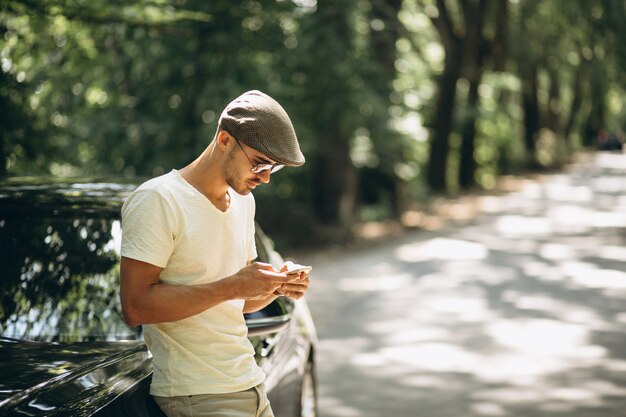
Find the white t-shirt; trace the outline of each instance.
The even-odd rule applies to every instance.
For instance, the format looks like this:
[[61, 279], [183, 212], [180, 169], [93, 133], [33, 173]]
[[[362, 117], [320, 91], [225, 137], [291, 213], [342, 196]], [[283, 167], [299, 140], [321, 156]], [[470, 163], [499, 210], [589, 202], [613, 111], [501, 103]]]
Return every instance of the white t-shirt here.
[[[254, 223], [255, 203], [252, 195], [242, 196], [229, 187], [230, 207], [224, 212], [220, 211], [201, 193], [183, 179], [174, 169], [169, 173], [145, 182], [129, 196], [122, 209], [122, 256], [146, 262], [164, 268], [160, 276], [161, 281], [168, 284], [187, 285], [213, 282], [235, 273], [257, 256], [254, 240]], [[172, 396], [235, 392], [248, 389], [264, 381], [265, 376], [254, 360], [254, 350], [247, 337], [247, 329], [243, 315], [244, 300], [233, 300], [218, 305], [192, 317], [177, 321], [143, 326], [145, 341], [154, 358], [154, 373], [150, 392], [154, 395], [168, 397]]]

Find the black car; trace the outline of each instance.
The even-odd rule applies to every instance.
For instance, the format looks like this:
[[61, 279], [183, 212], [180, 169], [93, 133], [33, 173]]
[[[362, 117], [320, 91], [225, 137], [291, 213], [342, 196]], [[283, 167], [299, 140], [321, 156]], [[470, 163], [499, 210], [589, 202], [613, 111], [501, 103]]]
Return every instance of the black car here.
[[[0, 182], [0, 298], [0, 416], [163, 416], [149, 394], [152, 371], [151, 355], [143, 342], [141, 328], [130, 328], [124, 322], [119, 301], [120, 207], [126, 197], [137, 185], [123, 182], [67, 182], [30, 180]], [[267, 375], [266, 386], [276, 417], [316, 416], [315, 353], [316, 334], [305, 299], [295, 301], [281, 297], [261, 311], [246, 316], [250, 339], [256, 351], [256, 359]], [[283, 260], [261, 229], [257, 227], [257, 248], [260, 260], [281, 267]]]

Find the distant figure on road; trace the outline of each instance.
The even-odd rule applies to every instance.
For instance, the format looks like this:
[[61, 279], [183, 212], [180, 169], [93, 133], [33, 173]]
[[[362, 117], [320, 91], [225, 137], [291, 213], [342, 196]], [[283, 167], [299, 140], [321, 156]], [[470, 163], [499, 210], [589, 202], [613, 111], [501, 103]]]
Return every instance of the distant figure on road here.
[[622, 150], [624, 142], [624, 137], [622, 132], [614, 133], [609, 134], [605, 129], [600, 129], [598, 136], [598, 150]]

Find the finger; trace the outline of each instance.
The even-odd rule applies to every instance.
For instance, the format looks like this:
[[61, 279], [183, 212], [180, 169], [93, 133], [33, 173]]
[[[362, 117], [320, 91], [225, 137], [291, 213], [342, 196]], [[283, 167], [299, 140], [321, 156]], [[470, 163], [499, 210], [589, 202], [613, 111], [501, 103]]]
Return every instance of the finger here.
[[276, 282], [285, 283], [289, 283], [295, 281], [299, 279], [297, 273], [296, 275], [292, 274], [278, 273], [273, 273], [272, 275], [276, 281]]
[[283, 284], [278, 285], [274, 291], [273, 293], [276, 295], [280, 296], [284, 296], [287, 291], [286, 286], [289, 284], [281, 283]]
[[258, 269], [272, 271], [276, 272], [276, 271], [272, 265], [268, 263], [259, 262], [255, 262], [254, 264], [257, 268]]
[[291, 261], [286, 261], [283, 265], [280, 272], [288, 270], [295, 264]]
[[289, 284], [285, 284], [279, 289], [283, 292], [300, 292], [305, 293], [309, 286], [305, 285]]
[[286, 292], [284, 295], [288, 297], [296, 300], [302, 298], [304, 295], [304, 293], [300, 292]]
[[302, 278], [298, 277], [300, 278], [295, 279], [289, 282], [292, 284], [304, 284], [308, 285], [310, 281], [308, 277]]
[[264, 279], [270, 280], [272, 282], [280, 284], [281, 283], [290, 281], [290, 280], [286, 274], [281, 272], [278, 272], [274, 270], [263, 269], [259, 269], [258, 272], [262, 275]]

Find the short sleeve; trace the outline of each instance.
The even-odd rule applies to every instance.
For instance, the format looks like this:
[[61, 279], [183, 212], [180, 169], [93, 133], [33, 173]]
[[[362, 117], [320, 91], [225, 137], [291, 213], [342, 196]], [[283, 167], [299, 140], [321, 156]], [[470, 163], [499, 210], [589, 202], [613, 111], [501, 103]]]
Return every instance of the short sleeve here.
[[176, 212], [170, 203], [160, 194], [155, 190], [148, 189], [136, 191], [129, 196], [122, 208], [122, 235], [121, 256], [149, 263], [159, 267], [165, 268], [173, 251], [175, 239], [178, 233]]
[[250, 194], [251, 199], [250, 208], [251, 213], [249, 218], [248, 239], [248, 249], [247, 260], [251, 261], [257, 258], [258, 254], [257, 253], [255, 237], [255, 220], [254, 222], [255, 214], [255, 209], [256, 209], [254, 197]]

